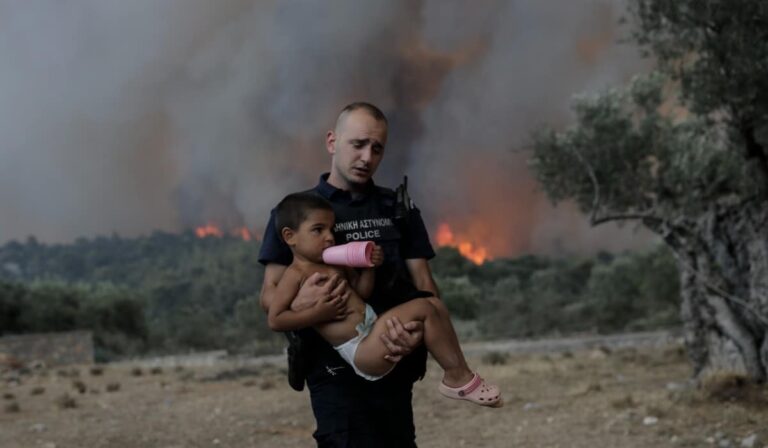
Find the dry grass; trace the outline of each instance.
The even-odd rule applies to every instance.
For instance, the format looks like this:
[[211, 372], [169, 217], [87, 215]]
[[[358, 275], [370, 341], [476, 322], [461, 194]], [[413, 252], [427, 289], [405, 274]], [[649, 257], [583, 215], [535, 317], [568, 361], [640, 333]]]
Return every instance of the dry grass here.
[[77, 407], [77, 401], [71, 396], [67, 393], [62, 394], [55, 400], [55, 404], [61, 409], [72, 409]]
[[76, 380], [72, 382], [72, 386], [78, 393], [83, 394], [87, 391], [87, 387], [85, 383], [80, 380]]
[[6, 403], [4, 407], [4, 411], [7, 413], [17, 413], [21, 412], [21, 408], [17, 402], [9, 402], [11, 403]]
[[743, 405], [747, 405], [758, 408], [768, 409], [768, 390], [764, 385], [755, 383], [742, 376], [730, 374], [716, 374], [708, 377], [702, 381], [699, 388], [701, 393], [705, 398], [721, 402], [737, 402]]
[[[697, 388], [688, 381], [690, 370], [678, 347], [663, 349], [633, 349], [578, 351], [561, 354], [508, 355], [470, 358], [470, 362], [484, 377], [499, 384], [505, 394], [505, 408], [488, 409], [442, 398], [435, 390], [441, 375], [435, 363], [430, 365], [427, 377], [414, 388], [414, 407], [419, 447], [606, 447], [645, 448], [718, 446], [724, 439], [734, 447], [751, 434], [757, 436], [756, 448], [768, 445], [768, 393], [765, 386], [750, 384], [736, 378], [715, 378]], [[314, 428], [307, 392], [297, 393], [289, 389], [281, 366], [236, 371], [219, 368], [177, 368], [174, 375], [136, 375], [137, 366], [110, 366], [104, 370], [102, 374], [88, 377], [87, 389], [111, 391], [107, 394], [82, 394], [73, 399], [73, 371], [67, 368], [65, 377], [40, 373], [23, 377], [19, 385], [0, 383], [0, 393], [24, 398], [18, 409], [0, 414], [0, 446], [106, 447], [297, 447], [314, 446], [311, 435]], [[29, 430], [32, 425], [46, 428], [43, 432]], [[32, 394], [38, 388], [44, 388], [45, 394]]]
[[34, 396], [35, 395], [41, 395], [45, 393], [45, 387], [39, 386], [35, 386], [37, 387], [33, 387], [30, 391], [30, 394]]

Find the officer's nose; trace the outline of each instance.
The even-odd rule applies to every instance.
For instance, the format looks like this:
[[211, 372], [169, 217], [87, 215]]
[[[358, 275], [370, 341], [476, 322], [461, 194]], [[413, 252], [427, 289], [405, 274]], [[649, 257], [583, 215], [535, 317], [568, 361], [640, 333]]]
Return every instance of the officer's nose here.
[[360, 160], [366, 163], [366, 164], [370, 162], [372, 154], [372, 151], [369, 145], [361, 151], [360, 156]]

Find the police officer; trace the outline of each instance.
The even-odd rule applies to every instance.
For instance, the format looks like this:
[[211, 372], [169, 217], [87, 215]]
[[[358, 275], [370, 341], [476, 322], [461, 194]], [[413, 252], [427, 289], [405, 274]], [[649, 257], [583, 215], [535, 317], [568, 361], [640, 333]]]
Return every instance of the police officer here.
[[[383, 248], [386, 262], [376, 270], [375, 290], [368, 301], [378, 314], [393, 306], [416, 297], [437, 296], [437, 290], [427, 260], [435, 256], [418, 209], [410, 206], [408, 196], [375, 185], [371, 179], [383, 157], [387, 134], [387, 119], [377, 107], [368, 103], [354, 103], [345, 107], [338, 117], [335, 128], [326, 134], [326, 147], [331, 156], [331, 171], [321, 176], [318, 185], [311, 191], [331, 201], [336, 217], [334, 233], [337, 244], [358, 240], [374, 241]], [[415, 432], [411, 402], [413, 382], [422, 377], [426, 366], [426, 351], [421, 343], [423, 328], [421, 323], [390, 320], [388, 324], [389, 330], [381, 339], [391, 352], [387, 359], [398, 362], [394, 370], [379, 381], [369, 381], [359, 377], [328, 343], [310, 328], [289, 335], [289, 381], [294, 389], [301, 390], [306, 378], [317, 427], [314, 435], [319, 447], [415, 447]], [[278, 281], [292, 258], [290, 250], [277, 236], [273, 212], [265, 231], [259, 261], [266, 266], [261, 298], [263, 308], [268, 310]], [[319, 300], [341, 295], [345, 286], [337, 277], [327, 278], [316, 273], [306, 281], [292, 305], [295, 310], [311, 307]]]

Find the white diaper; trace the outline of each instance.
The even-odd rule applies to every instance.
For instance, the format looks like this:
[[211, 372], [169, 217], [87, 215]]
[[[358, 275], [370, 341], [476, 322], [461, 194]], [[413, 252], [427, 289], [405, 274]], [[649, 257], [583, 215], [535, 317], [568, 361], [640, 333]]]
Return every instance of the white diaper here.
[[366, 304], [364, 320], [356, 326], [357, 336], [339, 345], [334, 347], [339, 353], [342, 358], [352, 366], [357, 375], [370, 381], [375, 381], [382, 378], [392, 370], [378, 376], [370, 375], [360, 371], [354, 362], [355, 355], [360, 343], [370, 332], [377, 318], [377, 315], [370, 305]]

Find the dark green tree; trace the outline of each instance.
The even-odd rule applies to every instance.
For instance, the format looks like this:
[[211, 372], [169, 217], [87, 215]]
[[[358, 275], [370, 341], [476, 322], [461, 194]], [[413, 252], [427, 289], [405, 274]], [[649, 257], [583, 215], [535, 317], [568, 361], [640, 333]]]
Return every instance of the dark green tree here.
[[761, 382], [767, 378], [768, 358], [768, 2], [748, 0], [630, 0], [629, 14], [634, 41], [657, 62], [655, 71], [635, 78], [627, 88], [575, 100], [576, 125], [561, 132], [546, 130], [536, 135], [532, 165], [551, 200], [574, 200], [596, 225], [612, 221], [636, 221], [660, 236], [674, 252], [680, 273], [681, 311], [687, 346], [697, 376], [717, 371], [739, 372]]
[[471, 282], [467, 276], [445, 278], [436, 276], [435, 279], [441, 293], [441, 298], [453, 317], [464, 319], [473, 319], [477, 317], [482, 292], [481, 288]]

